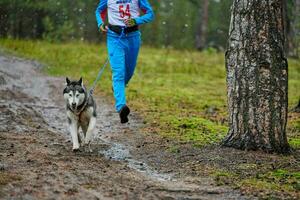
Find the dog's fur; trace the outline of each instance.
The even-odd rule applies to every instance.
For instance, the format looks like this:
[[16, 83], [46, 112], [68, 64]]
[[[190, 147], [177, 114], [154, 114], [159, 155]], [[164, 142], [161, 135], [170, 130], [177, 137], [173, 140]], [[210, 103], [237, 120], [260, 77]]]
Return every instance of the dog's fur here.
[[[66, 86], [63, 92], [64, 97], [66, 104], [67, 113], [68, 121], [72, 139], [73, 145], [73, 151], [79, 150], [79, 147], [87, 145], [90, 151], [91, 151], [90, 147], [90, 143], [92, 138], [93, 131], [95, 127], [96, 123], [96, 104], [91, 94], [90, 96], [83, 84], [82, 78], [78, 81], [71, 81], [66, 77]], [[84, 138], [81, 138], [79, 132], [79, 126], [82, 129]]]

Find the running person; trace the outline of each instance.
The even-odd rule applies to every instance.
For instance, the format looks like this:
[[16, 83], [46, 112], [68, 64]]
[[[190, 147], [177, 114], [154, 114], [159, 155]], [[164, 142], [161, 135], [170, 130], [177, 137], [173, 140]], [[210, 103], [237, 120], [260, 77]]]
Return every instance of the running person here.
[[[148, 0], [101, 0], [96, 10], [96, 17], [99, 30], [107, 34], [107, 45], [110, 63], [112, 71], [113, 88], [115, 101], [115, 107], [120, 117], [122, 123], [127, 123], [130, 110], [126, 104], [125, 87], [133, 76], [137, 61], [141, 40], [141, 34], [138, 26], [152, 21], [154, 17], [154, 14]], [[105, 25], [106, 18], [108, 15], [108, 25]], [[144, 14], [140, 16], [140, 12], [141, 10]]]

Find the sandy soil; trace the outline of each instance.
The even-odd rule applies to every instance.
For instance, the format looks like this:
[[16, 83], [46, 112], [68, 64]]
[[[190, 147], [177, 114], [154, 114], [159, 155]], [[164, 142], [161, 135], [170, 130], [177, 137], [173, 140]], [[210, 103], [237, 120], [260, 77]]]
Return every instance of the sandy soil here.
[[[0, 55], [0, 199], [171, 199], [249, 199], [238, 192], [226, 187], [220, 187], [210, 178], [195, 168], [204, 161], [195, 156], [201, 151], [187, 146], [186, 150], [174, 155], [167, 150], [169, 141], [163, 139], [156, 135], [147, 134], [142, 131], [144, 125], [137, 113], [132, 113], [130, 124], [121, 125], [111, 103], [103, 97], [96, 97], [98, 108], [97, 126], [92, 146], [93, 153], [87, 153], [83, 152], [73, 153], [68, 131], [62, 92], [64, 85], [64, 78], [56, 78], [43, 75], [40, 71], [42, 66], [38, 63], [4, 55]], [[222, 153], [222, 149], [214, 150], [214, 157]]]

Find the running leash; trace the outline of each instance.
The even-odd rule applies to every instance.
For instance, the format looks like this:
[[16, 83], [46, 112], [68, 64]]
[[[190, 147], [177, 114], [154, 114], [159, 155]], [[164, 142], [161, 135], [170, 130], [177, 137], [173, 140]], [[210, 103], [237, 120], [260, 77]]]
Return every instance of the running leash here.
[[[89, 91], [89, 95], [93, 95], [95, 88], [97, 84], [97, 83], [100, 79], [103, 74], [103, 73], [109, 62], [109, 55], [108, 55], [104, 64], [101, 69], [100, 69], [96, 78], [95, 81], [94, 81], [92, 86]], [[122, 31], [119, 37], [117, 42], [115, 43], [120, 43], [121, 41], [121, 39], [124, 35], [124, 28], [122, 28]], [[114, 56], [113, 55], [115, 51], [115, 48], [112, 53], [111, 52], [110, 56]]]

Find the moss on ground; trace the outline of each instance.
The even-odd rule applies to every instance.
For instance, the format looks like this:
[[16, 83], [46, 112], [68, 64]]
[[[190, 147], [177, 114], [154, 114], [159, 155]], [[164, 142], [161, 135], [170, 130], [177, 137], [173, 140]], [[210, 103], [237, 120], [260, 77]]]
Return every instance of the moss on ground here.
[[[257, 196], [261, 199], [273, 199], [275, 196], [278, 199], [295, 199], [299, 198], [300, 188], [300, 172], [291, 172], [284, 169], [275, 169], [277, 170], [270, 171], [263, 173], [258, 170], [256, 176], [241, 176], [240, 174], [226, 171], [219, 170], [215, 170], [212, 174], [218, 186], [219, 185], [232, 185], [236, 188], [239, 188], [244, 194]], [[251, 165], [246, 164], [241, 167], [248, 171], [250, 169], [256, 170], [260, 168], [255, 165]]]
[[228, 129], [227, 127], [203, 118], [195, 117], [175, 118], [172, 116], [166, 116], [161, 118], [161, 123], [162, 129], [168, 131], [162, 131], [161, 134], [168, 137], [176, 138], [182, 141], [193, 142], [196, 146], [200, 146], [212, 144], [220, 142], [225, 135]]

